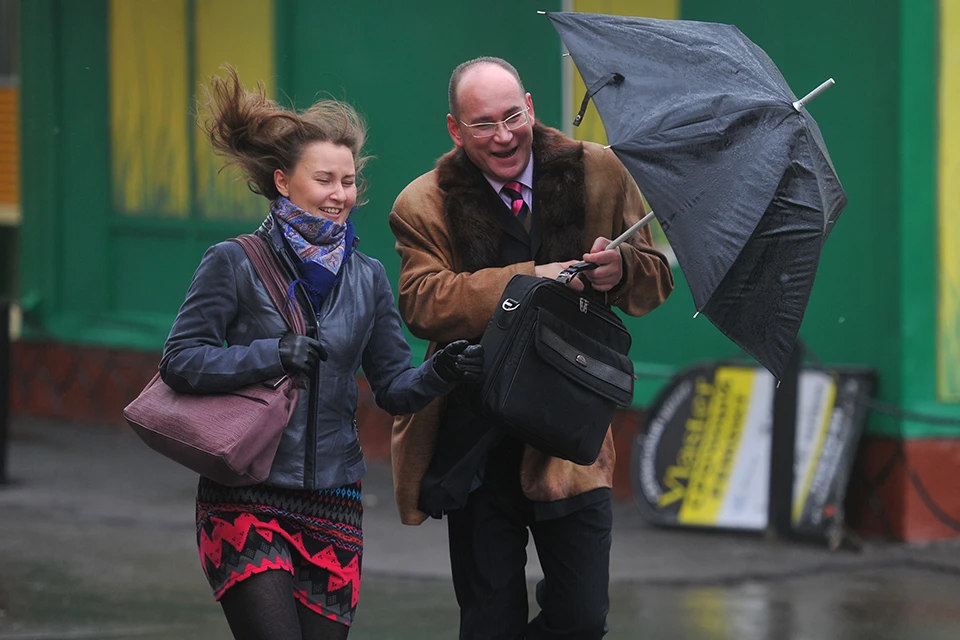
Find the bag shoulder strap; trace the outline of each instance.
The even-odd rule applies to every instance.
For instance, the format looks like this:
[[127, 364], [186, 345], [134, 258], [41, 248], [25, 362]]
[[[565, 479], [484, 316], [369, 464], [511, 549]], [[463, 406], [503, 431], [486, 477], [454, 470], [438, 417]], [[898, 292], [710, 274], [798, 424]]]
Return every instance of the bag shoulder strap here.
[[254, 234], [244, 234], [230, 240], [241, 245], [245, 251], [259, 277], [263, 283], [271, 299], [292, 332], [301, 335], [305, 335], [306, 331], [304, 318], [299, 305], [287, 296], [288, 283], [279, 266], [276, 257], [265, 241], [260, 237]]

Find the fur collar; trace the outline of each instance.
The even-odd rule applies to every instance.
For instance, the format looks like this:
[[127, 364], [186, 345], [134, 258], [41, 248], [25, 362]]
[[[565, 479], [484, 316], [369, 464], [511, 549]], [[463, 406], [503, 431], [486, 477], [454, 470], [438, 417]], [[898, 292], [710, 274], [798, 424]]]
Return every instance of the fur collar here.
[[[533, 143], [534, 171], [533, 178], [534, 204], [540, 223], [541, 243], [535, 259], [538, 264], [571, 259], [582, 253], [582, 232], [584, 225], [584, 193], [583, 148], [581, 143], [568, 138], [557, 130], [535, 123]], [[482, 173], [467, 157], [462, 149], [458, 148], [441, 157], [437, 163], [438, 183], [443, 193], [444, 216], [452, 236], [459, 271], [472, 272], [486, 267], [503, 266], [500, 249], [505, 233], [494, 214], [503, 204]]]

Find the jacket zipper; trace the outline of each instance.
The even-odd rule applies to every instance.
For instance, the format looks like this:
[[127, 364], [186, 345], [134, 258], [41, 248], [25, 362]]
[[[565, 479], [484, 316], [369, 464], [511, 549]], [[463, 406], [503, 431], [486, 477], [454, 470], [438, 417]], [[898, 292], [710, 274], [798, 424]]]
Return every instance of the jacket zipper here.
[[[319, 410], [319, 381], [321, 364], [318, 360], [310, 378], [310, 394], [308, 402], [308, 412], [306, 440], [304, 463], [304, 489], [312, 490], [316, 488], [317, 423], [317, 418]], [[307, 298], [313, 317], [316, 338], [319, 342], [320, 332], [320, 324], [318, 314]]]
[[[323, 363], [318, 361], [310, 380], [310, 395], [308, 403], [308, 417], [304, 463], [304, 488], [310, 490], [316, 489], [317, 447], [317, 418], [319, 411], [319, 400], [320, 374]], [[315, 309], [310, 301], [305, 285], [301, 283], [300, 288], [306, 299], [306, 303], [311, 311], [315, 330], [315, 338], [320, 341], [320, 310]], [[339, 280], [324, 300], [324, 305], [330, 301], [340, 286]]]

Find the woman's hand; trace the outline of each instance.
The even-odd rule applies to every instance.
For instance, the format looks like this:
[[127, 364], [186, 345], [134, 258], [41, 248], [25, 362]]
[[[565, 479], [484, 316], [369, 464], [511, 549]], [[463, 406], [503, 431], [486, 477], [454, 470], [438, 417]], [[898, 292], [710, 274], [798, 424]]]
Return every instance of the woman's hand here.
[[484, 351], [482, 346], [478, 344], [471, 345], [467, 340], [456, 340], [437, 352], [434, 357], [434, 367], [436, 371], [444, 381], [454, 383], [478, 381], [483, 370]]
[[328, 360], [328, 354], [320, 342], [306, 336], [291, 333], [282, 337], [279, 342], [279, 352], [281, 363], [286, 373], [290, 374], [301, 373], [308, 374], [314, 369], [318, 361], [324, 361]]

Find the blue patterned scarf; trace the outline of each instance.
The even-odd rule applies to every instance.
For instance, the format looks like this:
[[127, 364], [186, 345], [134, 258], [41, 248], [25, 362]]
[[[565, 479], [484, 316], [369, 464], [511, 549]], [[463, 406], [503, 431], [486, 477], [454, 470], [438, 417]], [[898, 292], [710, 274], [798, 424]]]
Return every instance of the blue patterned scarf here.
[[334, 274], [338, 273], [346, 254], [346, 225], [341, 225], [325, 218], [311, 215], [281, 196], [271, 205], [271, 212], [275, 215], [288, 242], [303, 262], [315, 262]]
[[323, 300], [339, 279], [340, 270], [353, 247], [354, 232], [352, 223], [348, 221], [343, 225], [308, 213], [281, 196], [272, 203], [271, 210], [290, 246], [300, 258], [299, 272], [301, 277], [290, 285], [287, 295], [293, 299], [295, 286], [299, 283], [305, 284], [314, 307], [318, 310]]

